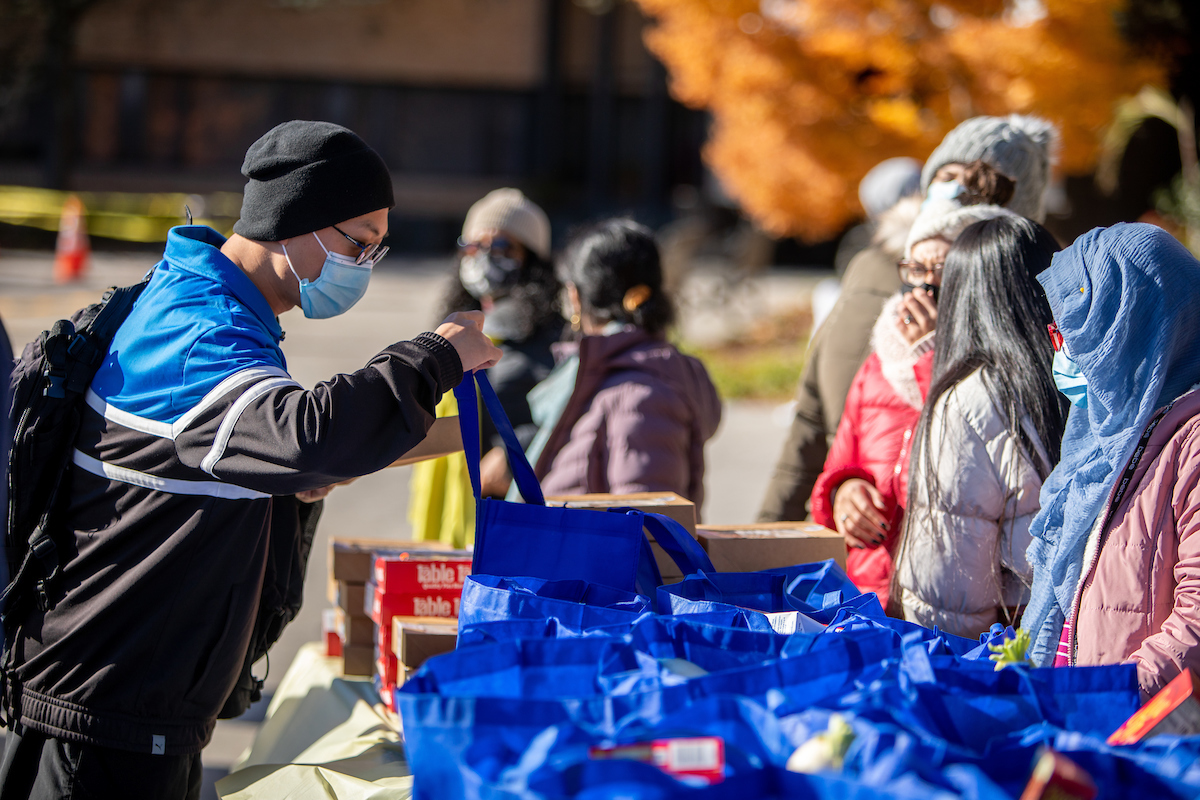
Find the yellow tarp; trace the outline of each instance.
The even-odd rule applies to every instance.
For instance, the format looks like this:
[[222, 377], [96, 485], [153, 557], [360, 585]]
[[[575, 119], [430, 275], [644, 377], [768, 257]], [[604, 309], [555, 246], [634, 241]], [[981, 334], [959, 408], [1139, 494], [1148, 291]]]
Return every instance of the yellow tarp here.
[[0, 222], [52, 231], [58, 231], [64, 203], [71, 194], [79, 195], [86, 209], [85, 221], [89, 235], [135, 242], [164, 242], [170, 228], [184, 223], [184, 205], [190, 206], [197, 224], [207, 224], [228, 235], [240, 212], [241, 194], [229, 192], [195, 195], [171, 193], [67, 192], [32, 187], [0, 186]]

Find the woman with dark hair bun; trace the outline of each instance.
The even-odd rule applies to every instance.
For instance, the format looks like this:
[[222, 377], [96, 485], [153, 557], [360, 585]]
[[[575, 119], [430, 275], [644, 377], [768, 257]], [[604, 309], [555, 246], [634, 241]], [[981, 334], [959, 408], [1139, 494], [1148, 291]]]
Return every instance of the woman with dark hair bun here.
[[581, 337], [577, 342], [561, 346], [560, 361], [553, 374], [528, 395], [539, 431], [528, 452], [546, 495], [606, 492], [673, 491], [693, 501], [699, 510], [703, 500], [704, 445], [717, 429], [721, 414], [720, 399], [702, 363], [671, 346], [663, 336], [675, 317], [672, 304], [663, 289], [659, 250], [650, 230], [628, 219], [610, 219], [583, 230], [570, 238], [559, 266], [566, 287], [572, 327]]
[[1058, 462], [1067, 406], [1051, 375], [1052, 347], [1046, 333], [1052, 312], [1036, 275], [1049, 267], [1059, 245], [1045, 228], [1027, 219], [1010, 215], [972, 224], [960, 235], [946, 257], [931, 383], [914, 438], [906, 516], [898, 552], [893, 597], [907, 619], [966, 637], [975, 637], [997, 622], [1015, 624], [1021, 606], [1028, 602], [1032, 571], [1024, 553], [1030, 542], [1030, 523], [1039, 509], [1040, 486]]

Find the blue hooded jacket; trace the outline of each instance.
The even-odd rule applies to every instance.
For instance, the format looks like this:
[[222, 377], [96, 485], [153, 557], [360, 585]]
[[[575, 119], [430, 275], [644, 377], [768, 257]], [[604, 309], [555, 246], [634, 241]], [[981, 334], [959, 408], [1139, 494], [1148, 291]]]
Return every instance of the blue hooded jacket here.
[[1092, 230], [1055, 256], [1051, 266], [1038, 276], [1068, 350], [1087, 382], [1087, 408], [1072, 407], [1066, 425], [1059, 463], [1046, 480], [1040, 494], [1041, 509], [1031, 524], [1032, 541], [1027, 554], [1035, 576], [1023, 624], [1034, 640], [1029, 656], [1035, 665], [1050, 666], [1080, 582], [1089, 535], [1153, 414], [1200, 381], [1200, 263], [1175, 239], [1158, 227], [1145, 224], [1121, 224]]

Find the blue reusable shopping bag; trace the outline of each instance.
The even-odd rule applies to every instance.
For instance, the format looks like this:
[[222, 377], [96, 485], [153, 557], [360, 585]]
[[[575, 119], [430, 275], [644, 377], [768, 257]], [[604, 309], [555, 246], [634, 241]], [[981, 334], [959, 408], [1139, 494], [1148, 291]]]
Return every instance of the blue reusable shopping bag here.
[[[477, 505], [473, 573], [509, 577], [533, 577], [549, 580], [576, 580], [648, 596], [653, 605], [661, 577], [642, 528], [647, 528], [684, 574], [713, 569], [706, 553], [681, 525], [665, 516], [626, 509], [606, 511], [547, 507], [538, 481], [485, 374], [467, 375], [456, 390], [464, 448]], [[504, 441], [510, 468], [526, 504], [521, 504], [481, 497], [479, 419], [469, 411], [477, 407], [476, 381], [486, 410]]]
[[[537, 754], [533, 746], [545, 729], [568, 725], [585, 733], [593, 743], [627, 741], [657, 730], [675, 736], [666, 723], [698, 704], [726, 697], [745, 699], [769, 709], [788, 698], [808, 704], [841, 696], [878, 672], [880, 660], [896, 654], [888, 632], [869, 631], [851, 636], [790, 637], [789, 642], [804, 639], [809, 646], [791, 656], [728, 669], [728, 658], [709, 645], [687, 651], [700, 665], [722, 669], [685, 680], [663, 680], [661, 659], [640, 651], [628, 641], [605, 637], [507, 642], [466, 647], [428, 660], [418, 672], [394, 692], [404, 726], [406, 754], [414, 769], [414, 796], [419, 800], [438, 797], [492, 798], [523, 795], [504, 795], [505, 780]], [[705, 713], [695, 718], [706, 718], [726, 737], [726, 746], [749, 752], [760, 746], [742, 737], [729, 719]], [[646, 637], [661, 646], [671, 637], [659, 631]], [[689, 620], [681, 618], [674, 629], [683, 631]]]
[[735, 609], [745, 609], [751, 629], [772, 630], [772, 624], [766, 615], [795, 611], [822, 625], [834, 618], [840, 610], [849, 608], [864, 616], [885, 617], [874, 594], [861, 594], [833, 559], [749, 573], [714, 573], [700, 572], [688, 576], [682, 582], [658, 588], [658, 610], [663, 613], [682, 615], [719, 612], [728, 613]]
[[650, 611], [650, 601], [647, 597], [596, 584], [591, 584], [578, 580], [550, 581], [527, 577], [509, 578], [483, 574], [468, 576], [464, 581], [458, 621], [460, 630], [480, 623], [522, 620], [548, 621], [553, 620], [571, 630], [582, 631], [592, 628], [623, 625], [626, 629], [640, 616]]

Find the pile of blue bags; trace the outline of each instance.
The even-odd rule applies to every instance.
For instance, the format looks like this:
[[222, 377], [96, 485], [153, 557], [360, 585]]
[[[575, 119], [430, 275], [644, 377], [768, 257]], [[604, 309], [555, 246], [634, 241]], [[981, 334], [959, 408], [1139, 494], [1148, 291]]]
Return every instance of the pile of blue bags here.
[[[429, 660], [395, 692], [416, 797], [491, 800], [525, 798], [900, 798], [989, 800], [1020, 797], [1038, 757], [1048, 746], [1087, 771], [1102, 797], [1190, 798], [1200, 796], [1200, 737], [1158, 736], [1139, 746], [1109, 747], [1104, 740], [1141, 706], [1135, 666], [995, 670], [987, 646], [1014, 635], [1011, 628], [971, 641], [887, 617], [874, 594], [861, 594], [832, 560], [754, 573], [717, 573], [698, 543], [673, 520], [634, 509], [603, 511], [549, 507], [486, 376], [477, 372], [456, 389], [460, 409], [476, 408], [475, 384], [503, 439], [523, 504], [478, 499], [473, 573], [462, 589], [457, 650]], [[460, 422], [475, 496], [480, 499], [478, 418], [462, 412]], [[664, 587], [645, 530], [688, 578]]]
[[[1159, 736], [1139, 746], [1109, 747], [1104, 740], [1141, 706], [1133, 665], [1047, 669], [994, 668], [986, 645], [1004, 633], [976, 642], [886, 617], [874, 594], [862, 595], [832, 561], [760, 573], [693, 575], [650, 598], [581, 582], [473, 575], [464, 586], [458, 650], [432, 659], [395, 692], [417, 798], [592, 798], [1018, 798], [1042, 747], [1051, 746], [1088, 772], [1104, 797], [1195, 797], [1200, 795], [1200, 737]], [[597, 749], [695, 737], [717, 737], [724, 746], [719, 779], [674, 774], [637, 758], [596, 758]], [[797, 748], [828, 729], [834, 713], [849, 724], [853, 735], [841, 766], [803, 774], [785, 766]], [[803, 623], [795, 633], [778, 633], [773, 626], [793, 612]]]

